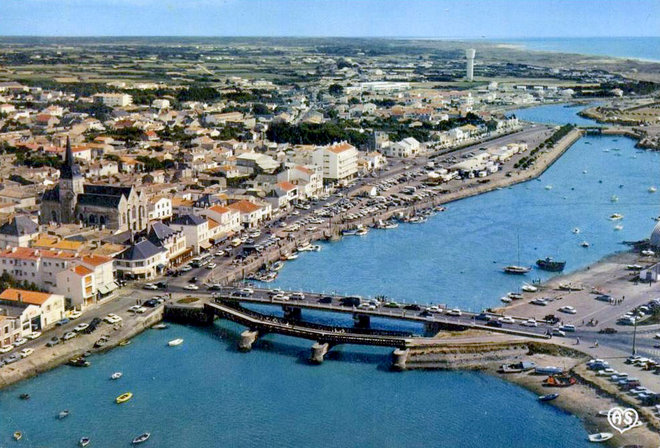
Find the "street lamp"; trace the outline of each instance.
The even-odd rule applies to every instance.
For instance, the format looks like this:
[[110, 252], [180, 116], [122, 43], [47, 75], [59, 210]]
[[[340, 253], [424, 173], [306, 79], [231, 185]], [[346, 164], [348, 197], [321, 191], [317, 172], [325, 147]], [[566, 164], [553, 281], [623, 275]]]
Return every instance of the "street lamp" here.
[[637, 322], [637, 318], [634, 318], [634, 329], [633, 336], [632, 351], [632, 355], [635, 356], [636, 354], [636, 334]]

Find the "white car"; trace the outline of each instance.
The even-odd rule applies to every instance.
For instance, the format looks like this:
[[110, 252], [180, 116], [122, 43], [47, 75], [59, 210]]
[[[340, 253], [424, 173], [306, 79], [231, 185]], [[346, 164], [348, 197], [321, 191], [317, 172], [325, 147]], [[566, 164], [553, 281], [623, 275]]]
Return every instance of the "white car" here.
[[192, 270], [192, 267], [189, 265], [185, 265], [179, 269], [181, 270], [179, 271], [184, 272], [188, 272]]
[[62, 338], [62, 340], [66, 341], [75, 338], [77, 335], [77, 333], [73, 332], [67, 332]]
[[215, 263], [212, 262], [207, 265], [206, 264], [206, 269], [211, 270], [215, 268], [217, 266], [216, 263]]
[[515, 321], [512, 317], [508, 316], [503, 316], [498, 319], [498, 321], [502, 323], [513, 324], [515, 323]]
[[538, 325], [538, 324], [535, 319], [529, 319], [523, 322], [522, 323], [523, 326], [532, 327], [537, 327]]
[[24, 338], [19, 338], [15, 340], [13, 344], [16, 347], [18, 347], [23, 345], [28, 342], [28, 340]]
[[189, 285], [184, 286], [184, 289], [188, 290], [192, 290], [195, 291], [199, 289], [200, 288], [196, 285], [192, 284], [187, 284]]
[[74, 331], [77, 332], [81, 332], [88, 328], [89, 326], [89, 324], [85, 323], [81, 323], [74, 327]]
[[14, 346], [10, 344], [11, 345], [3, 346], [5, 347], [0, 347], [0, 354], [8, 353], [9, 352], [14, 349]]
[[38, 331], [35, 331], [31, 333], [27, 335], [26, 334], [26, 338], [32, 340], [37, 338], [41, 336], [42, 334], [42, 333]]
[[150, 283], [143, 285], [143, 289], [148, 290], [156, 290], [159, 288], [155, 285]]
[[569, 314], [575, 314], [577, 313], [576, 309], [572, 306], [566, 305], [568, 306], [561, 306], [563, 307], [559, 308], [559, 311]]
[[19, 353], [22, 358], [25, 358], [31, 355], [34, 351], [34, 349], [30, 348], [26, 348], [22, 350]]
[[122, 321], [122, 319], [120, 316], [111, 313], [104, 317], [104, 319], [107, 323], [114, 324], [118, 323]]
[[74, 320], [82, 316], [82, 312], [78, 311], [74, 311], [70, 313], [68, 317], [70, 320]]
[[447, 315], [460, 317], [462, 314], [461, 310], [456, 308], [457, 309], [451, 309], [446, 311], [446, 313]]
[[128, 311], [141, 314], [146, 312], [146, 308], [143, 307], [139, 305], [132, 305], [128, 310]]
[[563, 331], [557, 328], [554, 328], [552, 331], [552, 335], [554, 336], [558, 336], [565, 337], [566, 335], [567, 334]]

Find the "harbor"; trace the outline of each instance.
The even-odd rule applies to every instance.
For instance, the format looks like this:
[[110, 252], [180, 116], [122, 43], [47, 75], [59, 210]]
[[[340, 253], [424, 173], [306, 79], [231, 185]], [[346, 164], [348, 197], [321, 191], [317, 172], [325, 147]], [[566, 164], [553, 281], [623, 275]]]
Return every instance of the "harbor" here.
[[[94, 446], [113, 446], [112, 442], [150, 430], [152, 444], [164, 439], [162, 428], [202, 412], [216, 413], [225, 408], [234, 410], [227, 424], [254, 426], [254, 440], [263, 441], [278, 437], [290, 441], [294, 419], [266, 425], [259, 417], [283, 408], [293, 411], [308, 396], [325, 397], [322, 405], [307, 403], [305, 415], [328, 415], [324, 428], [340, 425], [353, 434], [343, 442], [351, 446], [360, 440], [396, 439], [407, 446], [424, 446], [424, 433], [435, 430], [431, 422], [416, 423], [416, 431], [402, 431], [411, 421], [403, 415], [419, 415], [419, 408], [444, 421], [443, 435], [448, 443], [464, 440], [460, 421], [488, 413], [488, 425], [475, 447], [494, 436], [518, 440], [526, 446], [548, 447], [559, 437], [575, 446], [588, 446], [582, 425], [600, 427], [592, 414], [613, 402], [596, 395], [593, 388], [580, 384], [561, 392], [554, 404], [579, 416], [581, 421], [537, 400], [537, 396], [547, 392], [538, 377], [514, 374], [500, 377], [534, 391], [530, 393], [494, 378], [498, 365], [528, 358], [547, 365], [585, 360], [569, 338], [563, 344], [570, 353], [528, 355], [529, 349], [509, 335], [448, 331], [454, 341], [445, 341], [451, 356], [442, 356], [442, 330], [433, 347], [414, 348], [408, 357], [406, 374], [391, 375], [392, 350], [398, 342], [383, 348], [340, 344], [330, 350], [320, 349], [327, 360], [319, 370], [309, 367], [310, 344], [286, 334], [271, 334], [255, 340], [250, 354], [240, 353], [239, 346], [246, 328], [221, 319], [208, 327], [171, 325], [164, 331], [150, 330], [135, 338], [133, 344], [90, 358], [92, 365], [82, 370], [65, 366], [3, 390], [3, 412], [12, 428], [21, 428], [25, 446], [37, 446], [47, 440], [65, 445], [72, 440], [55, 418], [40, 431], [20, 416], [41, 409], [71, 409], [67, 422], [82, 430], [98, 426], [98, 417], [85, 411], [92, 399], [118, 423], [94, 431]], [[269, 287], [326, 294], [359, 294], [366, 298], [383, 295], [406, 304], [442, 304], [474, 312], [502, 305], [499, 298], [529, 282], [551, 280], [557, 273], [533, 270], [523, 278], [502, 273], [502, 267], [520, 260], [526, 266], [545, 256], [560, 256], [567, 261], [566, 275], [585, 275], [581, 283], [602, 284], [587, 279], [598, 268], [585, 269], [610, 253], [628, 249], [620, 243], [625, 239], [640, 239], [648, 234], [657, 208], [634, 198], [647, 193], [646, 188], [628, 189], [629, 179], [658, 174], [644, 161], [656, 156], [635, 151], [624, 138], [616, 142], [609, 137], [586, 137], [553, 157], [564, 176], [559, 178], [540, 161], [537, 166], [541, 179], [506, 188], [508, 184], [481, 186], [442, 196], [442, 203], [450, 202], [445, 211], [438, 211], [423, 224], [401, 222], [396, 229], [371, 229], [366, 236], [347, 236], [340, 242], [318, 242], [321, 251], [304, 251], [282, 265]], [[469, 354], [484, 337], [508, 347], [489, 363], [457, 362], [457, 342]], [[124, 332], [114, 338], [112, 346], [158, 321], [157, 309], [143, 316], [124, 317]], [[318, 325], [354, 325], [353, 315], [325, 317], [311, 310], [313, 319]], [[328, 447], [317, 427], [309, 420], [299, 439]], [[196, 444], [238, 443], [228, 434], [220, 432], [197, 437]], [[376, 434], [357, 422], [389, 421], [394, 426], [384, 434]], [[170, 304], [196, 293], [184, 291], [185, 277], [171, 287]], [[379, 221], [371, 217], [337, 224], [331, 233]], [[336, 410], [355, 402], [356, 396], [363, 399], [351, 420], [339, 416]], [[301, 245], [294, 241], [269, 254], [274, 263]], [[502, 313], [527, 316], [540, 314], [535, 307], [518, 311], [520, 301]], [[608, 176], [610, 157], [620, 157], [621, 177]], [[113, 399], [129, 389], [136, 395], [119, 410]], [[624, 215], [624, 229], [616, 233], [609, 218], [614, 212]], [[450, 417], [457, 394], [470, 403], [455, 417]], [[527, 433], [520, 435], [515, 420], [535, 416]], [[373, 328], [391, 332], [399, 327], [399, 323], [377, 321]], [[181, 408], [167, 417], [152, 410], [177, 403]], [[551, 212], [555, 223], [538, 236], [538, 222], [545, 222]], [[64, 356], [68, 357], [94, 343], [90, 337]], [[121, 386], [107, 380], [111, 372], [122, 370]], [[150, 292], [136, 292], [123, 305], [147, 298]], [[73, 399], [68, 395], [73, 383], [87, 399]], [[430, 255], [422, 265], [412, 260], [422, 251]], [[220, 372], [220, 379], [209, 384], [207, 372]], [[485, 369], [493, 375], [457, 371], [466, 369]], [[461, 201], [457, 198], [479, 194], [481, 187], [491, 192]], [[252, 265], [235, 268], [242, 279]], [[589, 397], [588, 412], [575, 404]], [[500, 244], [476, 245], [476, 239], [487, 239]], [[602, 151], [616, 144], [620, 156]], [[25, 402], [14, 397], [28, 392], [33, 398]], [[578, 244], [587, 237], [592, 245], [586, 250]], [[187, 378], [187, 388], [176, 388], [181, 378]], [[180, 346], [170, 347], [167, 341], [183, 340]], [[185, 433], [174, 436], [185, 447]], [[608, 200], [615, 191], [619, 199], [617, 204]], [[520, 256], [515, 252], [518, 238], [522, 243]], [[582, 230], [578, 237], [570, 232], [575, 226]], [[188, 407], [186, 402], [201, 404], [201, 409]], [[401, 210], [390, 210], [383, 222]], [[264, 264], [264, 260], [252, 260], [255, 268]], [[445, 372], [427, 372], [432, 368], [450, 369]], [[388, 412], [374, 412], [374, 403]], [[46, 398], [44, 390], [51, 387], [54, 392]], [[539, 202], [547, 207], [524, 207]], [[415, 208], [441, 205], [431, 202]], [[572, 184], [568, 179], [589, 179]], [[638, 300], [631, 293], [628, 304]], [[211, 395], [222, 402], [204, 399]], [[640, 261], [625, 259], [625, 265]], [[347, 267], [357, 274], [349, 277]], [[208, 282], [215, 281], [213, 270]]]

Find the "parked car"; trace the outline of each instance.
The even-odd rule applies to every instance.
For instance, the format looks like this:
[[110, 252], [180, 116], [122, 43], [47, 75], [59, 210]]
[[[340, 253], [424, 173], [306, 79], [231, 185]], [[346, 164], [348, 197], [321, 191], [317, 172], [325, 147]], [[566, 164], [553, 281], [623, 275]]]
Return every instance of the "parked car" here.
[[85, 323], [81, 323], [77, 325], [74, 327], [74, 331], [77, 332], [81, 332], [85, 330], [89, 327], [89, 324]]
[[75, 310], [71, 312], [70, 312], [68, 316], [68, 317], [70, 320], [74, 320], [82, 316], [82, 312]]
[[47, 347], [52, 347], [60, 343], [60, 339], [57, 337], [52, 337], [46, 344]]
[[63, 341], [67, 341], [76, 337], [78, 333], [74, 332], [66, 332], [62, 338]]
[[106, 316], [105, 316], [103, 320], [107, 322], [107, 323], [114, 324], [118, 323], [122, 321], [122, 319], [120, 316], [111, 313]]
[[33, 332], [27, 335], [26, 334], [26, 338], [30, 339], [31, 340], [36, 339], [42, 335], [42, 333], [38, 331], [33, 331]]
[[158, 288], [155, 284], [149, 283], [144, 285], [143, 284], [143, 289], [148, 290], [157, 290]]
[[0, 354], [8, 353], [9, 352], [15, 348], [13, 345], [9, 344], [9, 345], [4, 346], [0, 348]]
[[69, 323], [71, 321], [67, 318], [60, 319], [62, 320], [57, 321], [55, 325], [57, 326], [61, 326]]
[[15, 340], [13, 344], [16, 347], [18, 347], [23, 345], [28, 342], [28, 340], [24, 338], [19, 338]]
[[10, 364], [19, 361], [21, 358], [22, 357], [18, 354], [13, 354], [3, 359], [5, 364]]
[[30, 348], [25, 348], [19, 352], [19, 356], [20, 354], [21, 358], [25, 358], [31, 355], [34, 351], [34, 349]]

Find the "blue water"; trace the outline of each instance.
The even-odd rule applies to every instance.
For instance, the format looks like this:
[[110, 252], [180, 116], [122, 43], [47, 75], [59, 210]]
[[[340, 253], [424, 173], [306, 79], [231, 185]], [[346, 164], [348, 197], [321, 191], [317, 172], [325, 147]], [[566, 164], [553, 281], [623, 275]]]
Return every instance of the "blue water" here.
[[[271, 286], [292, 289], [341, 292], [371, 296], [382, 294], [399, 300], [450, 304], [477, 311], [498, 304], [499, 298], [508, 292], [518, 290], [524, 281], [549, 278], [553, 274], [535, 269], [524, 277], [504, 274], [501, 269], [508, 264], [533, 265], [538, 258], [550, 256], [567, 261], [566, 273], [582, 268], [614, 252], [627, 249], [621, 242], [648, 238], [654, 224], [651, 218], [660, 213], [660, 193], [648, 194], [648, 186], [660, 184], [660, 153], [635, 150], [633, 140], [619, 137], [587, 137], [580, 140], [557, 161], [540, 179], [449, 204], [448, 210], [433, 217], [425, 224], [404, 224], [394, 231], [372, 230], [366, 237], [348, 237], [338, 242], [324, 243], [321, 253], [304, 253], [296, 261], [288, 262]], [[513, 111], [519, 118], [557, 123], [568, 122], [584, 124], [590, 121], [574, 115], [579, 108], [557, 105]], [[621, 213], [626, 217], [617, 223], [607, 219], [612, 213]], [[579, 245], [586, 240], [592, 245], [587, 250]], [[615, 224], [624, 225], [622, 230], [614, 231]], [[571, 232], [576, 226], [582, 231], [579, 235]], [[615, 194], [620, 200], [614, 204], [610, 199]]]
[[[93, 365], [86, 369], [63, 367], [0, 393], [0, 446], [20, 446], [11, 440], [11, 433], [18, 428], [24, 432], [21, 447], [74, 447], [81, 436], [89, 435], [95, 448], [128, 446], [131, 439], [146, 430], [153, 433], [146, 447], [427, 447], [432, 446], [491, 447], [587, 447], [586, 435], [578, 419], [537, 401], [533, 394], [498, 379], [476, 373], [410, 371], [403, 374], [387, 372], [389, 350], [357, 347], [337, 347], [321, 367], [309, 366], [305, 361], [309, 354], [310, 342], [283, 337], [269, 338], [246, 355], [235, 350], [237, 334], [243, 329], [222, 321], [213, 330], [179, 326], [163, 331], [151, 330], [134, 339], [134, 344], [91, 358]], [[126, 391], [132, 391], [135, 397], [127, 403], [117, 406], [113, 398]], [[173, 337], [183, 337], [184, 345], [174, 348], [165, 345]], [[71, 410], [69, 418], [58, 421], [55, 417], [64, 408]], [[120, 380], [110, 381], [109, 374], [120, 369], [125, 374]], [[18, 400], [18, 395], [24, 392], [32, 394], [29, 401]]]
[[606, 56], [621, 58], [639, 59], [651, 61], [660, 61], [660, 37], [601, 37], [597, 38], [547, 38], [513, 39], [502, 40], [505, 42], [523, 46], [528, 49], [533, 50]]
[[[577, 418], [537, 402], [533, 393], [480, 373], [411, 371], [400, 374], [387, 371], [389, 349], [343, 346], [334, 348], [320, 368], [307, 365], [311, 342], [271, 335], [259, 341], [248, 355], [235, 350], [240, 327], [223, 321], [204, 329], [174, 325], [166, 331], [150, 330], [134, 339], [134, 343], [91, 358], [93, 365], [85, 370], [64, 366], [0, 392], [0, 446], [19, 446], [10, 439], [14, 430], [25, 432], [20, 447], [73, 447], [81, 436], [92, 436], [94, 448], [128, 446], [132, 437], [149, 430], [153, 437], [145, 446], [170, 447], [354, 447], [427, 447], [431, 446], [492, 447], [587, 447], [586, 433]], [[653, 180], [658, 181], [659, 154], [638, 153], [627, 139], [591, 138], [579, 143], [543, 176], [542, 182], [532, 182], [451, 204], [449, 210], [423, 225], [405, 225], [396, 230], [371, 232], [364, 238], [353, 237], [325, 246], [320, 253], [306, 253], [283, 269], [277, 284], [316, 289], [337, 289], [371, 295], [381, 292], [411, 300], [429, 298], [475, 308], [494, 304], [501, 293], [518, 285], [520, 280], [499, 273], [500, 266], [517, 260], [516, 241], [520, 233], [521, 262], [531, 263], [539, 255], [556, 254], [566, 258], [572, 270], [620, 248], [619, 240], [646, 237], [653, 223], [649, 218], [658, 212], [657, 198], [645, 191]], [[617, 234], [607, 216], [614, 212], [625, 213], [624, 230]], [[136, 394], [130, 402], [116, 406], [114, 398], [127, 390]], [[546, 112], [573, 119], [573, 110], [565, 108]], [[319, 320], [346, 323], [347, 316], [327, 315]], [[54, 418], [61, 409], [70, 409], [71, 416], [61, 421]], [[178, 336], [186, 341], [174, 349], [165, 344]], [[110, 373], [120, 370], [125, 374], [119, 381], [109, 381]], [[576, 244], [586, 238], [594, 245], [585, 251]], [[577, 225], [584, 230], [578, 238], [569, 231]], [[615, 192], [622, 199], [614, 206], [608, 200]], [[31, 401], [18, 400], [19, 393], [31, 393]], [[620, 147], [621, 157], [602, 149]], [[528, 108], [518, 115], [536, 113]]]

